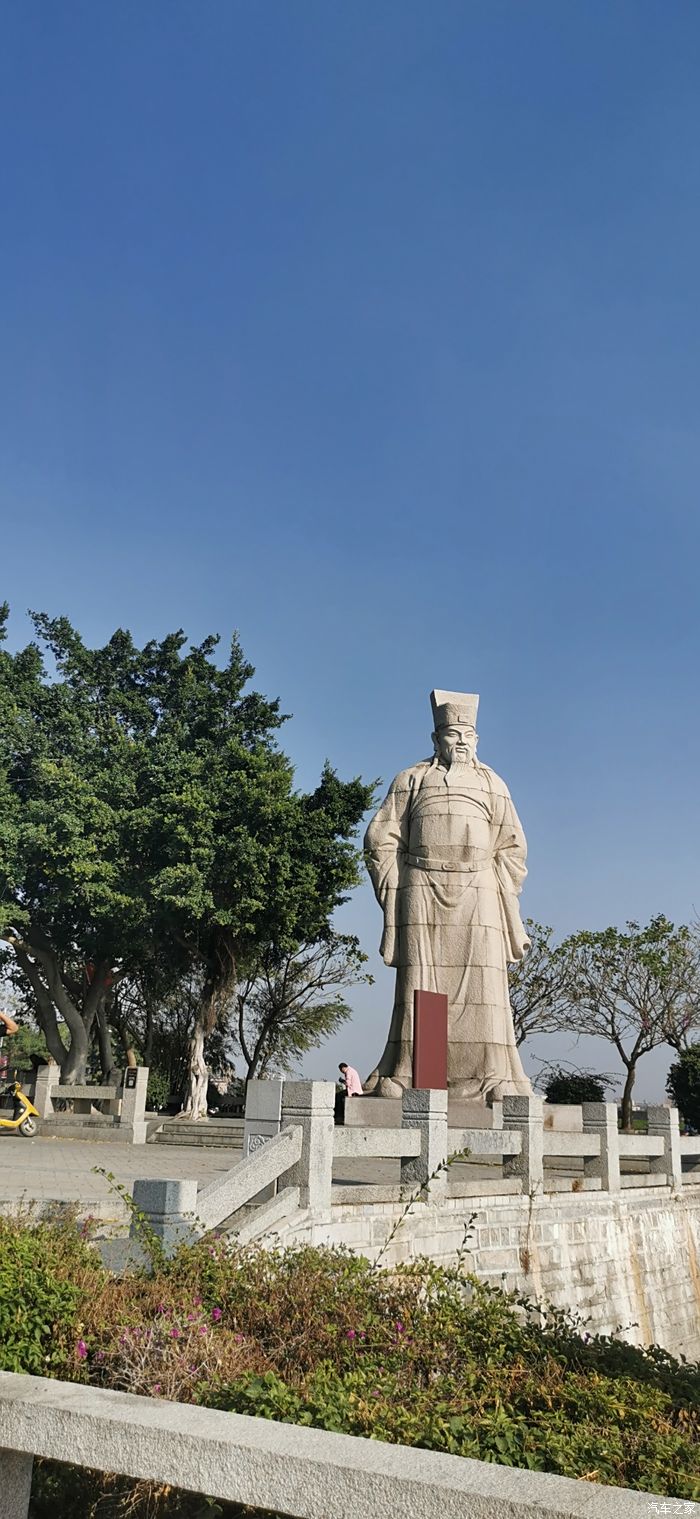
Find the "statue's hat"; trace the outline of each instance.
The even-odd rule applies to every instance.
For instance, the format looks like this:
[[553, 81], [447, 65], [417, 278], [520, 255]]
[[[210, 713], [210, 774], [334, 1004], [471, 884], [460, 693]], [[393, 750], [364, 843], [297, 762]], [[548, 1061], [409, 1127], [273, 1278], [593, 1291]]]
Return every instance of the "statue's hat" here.
[[451, 726], [468, 726], [475, 729], [479, 702], [478, 694], [448, 691], [435, 689], [430, 694], [435, 730]]

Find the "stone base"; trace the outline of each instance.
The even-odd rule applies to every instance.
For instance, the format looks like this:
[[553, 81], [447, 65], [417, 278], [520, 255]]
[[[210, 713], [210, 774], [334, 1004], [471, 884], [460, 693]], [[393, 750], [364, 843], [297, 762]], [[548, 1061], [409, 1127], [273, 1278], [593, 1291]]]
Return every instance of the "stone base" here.
[[502, 1103], [496, 1103], [490, 1107], [485, 1104], [473, 1100], [450, 1097], [448, 1092], [448, 1127], [455, 1128], [503, 1129]]
[[376, 1128], [402, 1128], [402, 1103], [400, 1099], [367, 1096], [346, 1098], [344, 1102], [344, 1126]]
[[550, 1104], [545, 1102], [543, 1106], [543, 1120], [545, 1130], [572, 1132], [579, 1133], [583, 1132], [583, 1118], [581, 1105], [571, 1104]]

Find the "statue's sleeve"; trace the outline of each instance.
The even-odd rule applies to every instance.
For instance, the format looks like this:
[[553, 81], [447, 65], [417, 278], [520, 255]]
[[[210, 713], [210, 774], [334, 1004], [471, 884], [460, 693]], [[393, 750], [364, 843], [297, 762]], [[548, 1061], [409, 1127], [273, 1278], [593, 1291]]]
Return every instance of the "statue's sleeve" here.
[[495, 796], [494, 822], [496, 833], [494, 848], [495, 860], [495, 869], [501, 903], [508, 960], [513, 963], [522, 959], [530, 943], [520, 915], [518, 900], [527, 871], [526, 867], [527, 847], [523, 829], [509, 793], [504, 786], [502, 794]]
[[402, 863], [408, 849], [409, 821], [411, 796], [410, 773], [404, 772], [394, 780], [385, 799], [368, 827], [364, 842], [366, 862], [375, 893], [384, 914], [384, 931], [379, 951], [387, 965], [397, 965], [397, 936], [396, 905]]

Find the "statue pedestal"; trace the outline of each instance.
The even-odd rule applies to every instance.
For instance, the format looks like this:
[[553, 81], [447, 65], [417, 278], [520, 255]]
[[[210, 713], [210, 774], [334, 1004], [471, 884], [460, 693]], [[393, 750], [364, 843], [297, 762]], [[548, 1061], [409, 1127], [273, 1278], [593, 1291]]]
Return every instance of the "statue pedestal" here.
[[390, 1128], [402, 1128], [402, 1103], [401, 1099], [375, 1097], [371, 1096], [346, 1098], [344, 1102], [344, 1123], [345, 1127]]
[[452, 1128], [503, 1129], [503, 1110], [502, 1103], [495, 1103], [491, 1106], [472, 1100], [450, 1097], [448, 1091], [448, 1126]]

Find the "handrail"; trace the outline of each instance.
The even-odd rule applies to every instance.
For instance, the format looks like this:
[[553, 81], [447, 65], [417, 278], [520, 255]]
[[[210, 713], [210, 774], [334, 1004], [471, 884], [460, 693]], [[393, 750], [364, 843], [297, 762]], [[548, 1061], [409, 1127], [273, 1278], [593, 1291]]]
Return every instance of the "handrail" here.
[[340, 1127], [335, 1130], [333, 1150], [334, 1158], [366, 1157], [371, 1158], [398, 1158], [419, 1156], [421, 1147], [421, 1137], [417, 1130], [381, 1128]]
[[197, 1218], [206, 1231], [214, 1229], [251, 1201], [260, 1192], [281, 1178], [301, 1157], [303, 1134], [302, 1126], [290, 1126], [268, 1140], [256, 1151], [241, 1161], [232, 1169], [200, 1191], [197, 1198]]
[[514, 1519], [587, 1519], [610, 1511], [618, 1519], [649, 1519], [649, 1494], [399, 1445], [88, 1386], [0, 1372], [0, 1481], [3, 1493], [3, 1519], [27, 1519], [33, 1456], [37, 1456], [142, 1480], [150, 1480], [221, 1500], [284, 1513], [294, 1519], [325, 1519], [329, 1514], [352, 1513], [354, 1519], [386, 1519], [387, 1514], [421, 1515], [425, 1519], [491, 1519], [496, 1512]]

